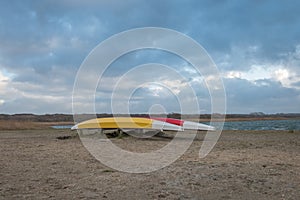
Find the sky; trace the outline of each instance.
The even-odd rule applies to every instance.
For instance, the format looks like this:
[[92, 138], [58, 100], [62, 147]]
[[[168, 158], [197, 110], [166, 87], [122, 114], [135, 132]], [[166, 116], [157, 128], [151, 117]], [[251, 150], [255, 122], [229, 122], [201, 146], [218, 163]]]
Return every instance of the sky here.
[[[133, 0], [94, 0], [86, 1], [72, 0], [18, 1], [14, 0], [8, 1], [0, 0], [0, 113], [12, 114], [19, 113], [33, 113], [37, 114], [54, 113], [72, 113], [72, 95], [77, 72], [85, 59], [98, 44], [115, 34], [135, 28], [150, 27], [160, 27], [174, 30], [182, 33], [199, 43], [207, 52], [217, 67], [223, 82], [226, 96], [226, 113], [249, 113], [253, 112], [276, 113], [300, 113], [300, 1], [257, 0], [242, 1], [234, 0], [230, 1], [172, 0], [159, 1]], [[114, 100], [118, 112], [123, 112], [125, 95], [130, 95], [129, 110], [133, 113], [162, 112], [181, 112], [180, 104], [187, 105], [183, 113], [192, 113], [196, 110], [191, 106], [195, 99], [188, 92], [191, 88], [202, 113], [210, 113], [212, 105], [210, 98], [210, 92], [203, 77], [195, 72], [190, 64], [181, 58], [168, 52], [157, 50], [141, 50], [124, 55], [114, 61], [102, 77], [95, 92], [95, 108], [97, 113], [112, 112], [111, 105]], [[149, 63], [158, 63], [169, 66], [182, 77], [169, 76], [171, 68], [160, 67], [162, 73], [157, 73], [146, 66], [142, 72], [138, 70], [124, 78], [125, 74], [135, 67]], [[82, 112], [90, 112], [84, 108], [89, 102], [84, 101], [84, 92], [81, 101]], [[112, 101], [112, 92], [118, 82], [117, 92]]]

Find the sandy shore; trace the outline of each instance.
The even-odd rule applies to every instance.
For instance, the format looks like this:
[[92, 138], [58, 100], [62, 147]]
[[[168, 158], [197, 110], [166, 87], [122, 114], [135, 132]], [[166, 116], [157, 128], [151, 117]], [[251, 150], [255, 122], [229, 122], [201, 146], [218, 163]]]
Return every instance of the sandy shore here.
[[[205, 159], [199, 159], [198, 154], [204, 133], [199, 133], [189, 150], [178, 160], [166, 168], [147, 174], [132, 174], [115, 171], [105, 166], [93, 158], [82, 145], [78, 137], [62, 140], [57, 139], [58, 136], [70, 136], [75, 134], [68, 130], [34, 130], [0, 131], [0, 199], [300, 199], [300, 132], [289, 133], [288, 131], [225, 131], [213, 151]], [[131, 137], [127, 137], [120, 139], [112, 139], [113, 142], [121, 147], [139, 151], [146, 151], [166, 144], [171, 140], [166, 138], [144, 139], [138, 139]]]

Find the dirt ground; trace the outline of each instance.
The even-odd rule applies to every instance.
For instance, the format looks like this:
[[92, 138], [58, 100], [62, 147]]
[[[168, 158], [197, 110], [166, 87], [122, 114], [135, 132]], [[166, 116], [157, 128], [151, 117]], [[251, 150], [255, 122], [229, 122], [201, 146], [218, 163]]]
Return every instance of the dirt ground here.
[[[58, 136], [74, 136], [74, 132], [67, 130], [60, 130], [49, 129], [45, 130], [34, 130], [0, 131], [0, 199], [300, 199], [300, 131], [292, 133], [285, 131], [224, 131], [212, 152], [205, 158], [199, 160], [198, 155], [204, 133], [200, 132], [190, 148], [182, 157], [169, 166], [155, 172], [144, 174], [133, 174], [116, 171], [105, 166], [92, 157], [82, 144], [78, 137], [63, 137], [65, 140], [57, 139]], [[131, 137], [113, 138], [113, 143], [125, 148], [149, 150], [156, 146], [166, 145], [171, 140], [167, 138], [141, 139]]]

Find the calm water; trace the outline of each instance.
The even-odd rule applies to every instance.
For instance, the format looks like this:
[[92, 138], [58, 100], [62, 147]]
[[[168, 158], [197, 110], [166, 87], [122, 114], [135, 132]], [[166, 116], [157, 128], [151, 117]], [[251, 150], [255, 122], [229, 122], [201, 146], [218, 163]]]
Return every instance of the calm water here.
[[52, 128], [57, 129], [72, 129], [70, 128], [74, 125], [55, 125], [57, 126], [52, 126]]
[[[224, 125], [223, 130], [300, 130], [300, 120], [260, 120], [258, 121], [243, 121], [225, 122]], [[59, 126], [52, 126], [52, 128], [59, 129], [69, 129], [73, 126], [71, 125], [63, 125]], [[215, 123], [211, 124], [217, 128], [217, 130], [220, 125], [220, 123], [214, 122]]]
[[[243, 121], [225, 122], [224, 125], [223, 130], [300, 130], [300, 120], [259, 120], [257, 121]], [[214, 124], [213, 122], [213, 126], [218, 127], [219, 127], [220, 123], [215, 122]]]

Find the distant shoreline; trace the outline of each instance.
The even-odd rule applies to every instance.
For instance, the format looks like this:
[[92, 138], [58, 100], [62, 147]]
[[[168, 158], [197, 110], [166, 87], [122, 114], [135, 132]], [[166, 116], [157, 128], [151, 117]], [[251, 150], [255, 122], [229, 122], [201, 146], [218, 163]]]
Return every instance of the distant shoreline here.
[[[269, 120], [300, 120], [300, 117], [237, 117], [235, 118], [225, 118], [225, 121], [229, 122], [236, 121], [252, 121]], [[201, 119], [200, 117], [200, 121], [205, 122], [209, 122], [210, 120], [211, 119]], [[217, 119], [213, 119], [215, 120], [211, 120], [213, 121], [221, 121]]]
[[[73, 115], [67, 114], [47, 114], [43, 115], [25, 114], [16, 114], [12, 115], [0, 114], [0, 130], [17, 130], [40, 129], [46, 129], [56, 125], [74, 125]], [[246, 114], [228, 114], [224, 120], [228, 122], [237, 121], [248, 121], [271, 120], [300, 120], [300, 114], [283, 114], [263, 115], [257, 116]], [[200, 115], [182, 115], [173, 113], [166, 116], [161, 115], [159, 116], [165, 117], [176, 118], [180, 118], [192, 121], [209, 122], [211, 119], [211, 114], [206, 114]], [[214, 114], [213, 117], [214, 117], [212, 121], [222, 121], [224, 116], [219, 114]], [[83, 119], [94, 118], [94, 115], [88, 115], [86, 114], [81, 116]], [[107, 114], [97, 114], [97, 117], [110, 117], [113, 115]], [[148, 115], [143, 114], [135, 114], [131, 116], [146, 117]], [[117, 115], [120, 116], [125, 116], [123, 115]]]
[[[206, 121], [210, 121], [211, 117], [215, 121], [221, 120], [225, 118], [227, 122], [228, 121], [242, 121], [265, 120], [281, 120], [296, 119], [300, 119], [300, 113], [290, 113], [268, 114], [255, 113], [253, 114], [225, 114], [227, 115], [221, 114], [187, 114], [171, 113], [166, 115], [164, 114], [151, 115], [157, 117], [166, 117], [171, 118], [195, 120]], [[74, 122], [72, 114], [45, 114], [41, 115], [29, 114], [0, 114], [0, 121], [16, 121], [39, 122], [48, 122], [46, 123], [59, 122], [61, 123], [66, 122]], [[115, 115], [103, 113], [104, 114], [96, 114], [98, 118], [102, 117], [123, 116], [129, 116], [124, 114], [115, 114]], [[81, 114], [76, 116], [79, 118], [88, 118], [90, 119], [95, 117], [95, 114]], [[131, 114], [132, 117], [149, 117], [149, 115], [145, 114]]]

